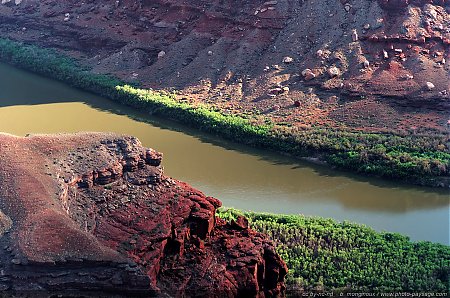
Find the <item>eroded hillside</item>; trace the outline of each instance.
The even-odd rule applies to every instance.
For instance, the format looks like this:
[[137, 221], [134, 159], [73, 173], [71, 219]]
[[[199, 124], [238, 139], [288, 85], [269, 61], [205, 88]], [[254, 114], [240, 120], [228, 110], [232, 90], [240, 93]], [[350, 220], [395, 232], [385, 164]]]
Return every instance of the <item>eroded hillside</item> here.
[[325, 126], [373, 131], [446, 131], [448, 124], [450, 68], [449, 61], [450, 22], [448, 1], [369, 0], [359, 1], [334, 0], [224, 1], [55, 1], [4, 1], [0, 8], [0, 32], [2, 36], [62, 50], [92, 66], [96, 72], [117, 74], [122, 79], [140, 81], [144, 86], [160, 89], [180, 90], [179, 100], [209, 103], [226, 112], [244, 114], [262, 114], [277, 122], [287, 122], [300, 127]]

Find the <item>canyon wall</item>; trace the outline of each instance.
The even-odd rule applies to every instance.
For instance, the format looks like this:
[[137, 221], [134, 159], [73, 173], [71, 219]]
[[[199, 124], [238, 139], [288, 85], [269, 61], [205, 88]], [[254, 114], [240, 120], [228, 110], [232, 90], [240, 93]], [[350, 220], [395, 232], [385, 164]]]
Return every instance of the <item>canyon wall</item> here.
[[287, 122], [300, 126], [324, 125], [373, 131], [408, 130], [412, 127], [443, 131], [447, 127], [450, 92], [450, 68], [449, 55], [450, 29], [449, 2], [445, 0], [365, 0], [361, 1], [341, 0], [314, 0], [242, 1], [230, 0], [202, 1], [165, 0], [141, 1], [128, 0], [112, 1], [50, 1], [24, 0], [20, 1], [4, 1], [0, 8], [0, 36], [61, 50], [93, 68], [94, 72], [113, 74], [125, 80], [139, 82], [145, 87], [179, 91], [179, 99], [211, 104], [228, 113], [262, 113], [276, 122]]

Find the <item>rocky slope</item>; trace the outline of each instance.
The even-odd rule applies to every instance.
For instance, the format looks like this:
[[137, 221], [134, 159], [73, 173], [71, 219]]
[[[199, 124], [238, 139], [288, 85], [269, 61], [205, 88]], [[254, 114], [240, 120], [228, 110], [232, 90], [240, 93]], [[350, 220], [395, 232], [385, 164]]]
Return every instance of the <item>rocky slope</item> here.
[[231, 113], [249, 113], [264, 114], [276, 122], [288, 122], [300, 127], [327, 126], [370, 131], [445, 131], [448, 127], [450, 80], [449, 48], [450, 34], [449, 0], [311, 0], [243, 1], [227, 0], [205, 1], [164, 0], [74, 1], [3, 0], [0, 6], [0, 36], [60, 49], [94, 67], [97, 72], [114, 74], [126, 80], [137, 80], [147, 87], [182, 90], [179, 98], [209, 103]]
[[24, 293], [32, 293], [45, 291], [69, 293], [73, 291], [98, 294], [113, 293], [123, 295], [168, 296], [197, 295], [207, 297], [266, 297], [282, 295], [284, 288], [284, 278], [287, 272], [286, 265], [275, 252], [273, 244], [262, 235], [249, 229], [244, 218], [228, 224], [215, 217], [215, 210], [222, 204], [218, 200], [205, 195], [186, 184], [164, 176], [160, 165], [162, 155], [154, 150], [143, 148], [138, 140], [133, 137], [86, 133], [74, 135], [41, 135], [22, 137], [0, 134], [0, 276], [0, 290]]

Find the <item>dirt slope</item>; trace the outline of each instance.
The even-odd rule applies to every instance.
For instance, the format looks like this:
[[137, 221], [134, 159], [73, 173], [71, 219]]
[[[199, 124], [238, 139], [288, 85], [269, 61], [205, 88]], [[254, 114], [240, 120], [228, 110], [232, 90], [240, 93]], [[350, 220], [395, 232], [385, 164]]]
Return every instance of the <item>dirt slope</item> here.
[[0, 6], [0, 36], [61, 49], [91, 65], [98, 72], [115, 74], [125, 79], [139, 81], [148, 87], [182, 90], [180, 99], [206, 102], [232, 113], [250, 113], [265, 114], [277, 122], [288, 122], [300, 126], [326, 126], [377, 131], [396, 131], [403, 130], [444, 131], [448, 124], [450, 72], [449, 52], [450, 32], [449, 2], [445, 0], [428, 1], [388, 0], [375, 1], [323, 0], [235, 1], [231, 0], [203, 1], [160, 0], [150, 1], [49, 1], [24, 0], [7, 2]]

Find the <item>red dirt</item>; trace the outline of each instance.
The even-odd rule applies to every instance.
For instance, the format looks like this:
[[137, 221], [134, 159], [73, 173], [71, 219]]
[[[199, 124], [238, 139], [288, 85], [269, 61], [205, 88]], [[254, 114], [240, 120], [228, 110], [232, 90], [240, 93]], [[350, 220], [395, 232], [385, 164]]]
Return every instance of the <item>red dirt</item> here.
[[0, 289], [16, 291], [93, 291], [97, 290], [119, 292], [123, 294], [168, 295], [180, 296], [193, 294], [209, 297], [235, 296], [260, 297], [281, 295], [284, 290], [284, 277], [287, 272], [286, 265], [276, 253], [273, 244], [262, 235], [249, 229], [243, 218], [236, 223], [228, 224], [214, 216], [221, 202], [198, 191], [186, 184], [164, 176], [160, 165], [162, 155], [154, 150], [143, 148], [138, 140], [131, 137], [100, 134], [54, 135], [38, 135], [24, 138], [0, 134], [0, 210], [0, 245], [5, 248], [0, 253], [2, 265]]
[[[450, 32], [449, 1], [408, 0], [352, 1], [348, 0], [264, 1], [141, 0], [101, 1], [51, 1], [23, 0], [18, 6], [12, 1], [0, 6], [0, 36], [59, 49], [94, 67], [95, 72], [114, 74], [126, 80], [136, 80], [148, 87], [180, 91], [180, 99], [188, 98], [194, 102], [203, 102], [218, 107], [224, 112], [262, 114], [277, 122], [286, 122], [303, 127], [317, 126], [338, 127], [354, 130], [399, 132], [411, 126], [420, 128], [422, 132], [446, 132], [450, 100]], [[383, 121], [374, 121], [373, 117], [354, 117], [355, 108], [368, 116], [393, 111], [382, 115]], [[317, 76], [308, 82], [301, 74], [307, 67]], [[327, 72], [333, 65], [339, 69], [339, 76], [331, 77]], [[352, 29], [357, 29], [359, 40], [352, 42]], [[434, 90], [426, 90], [427, 81], [434, 84]], [[291, 57], [293, 62], [283, 63], [283, 57]], [[274, 90], [280, 87], [289, 87], [289, 91]], [[166, 54], [157, 58], [162, 50]], [[343, 117], [344, 111], [352, 111]]]

